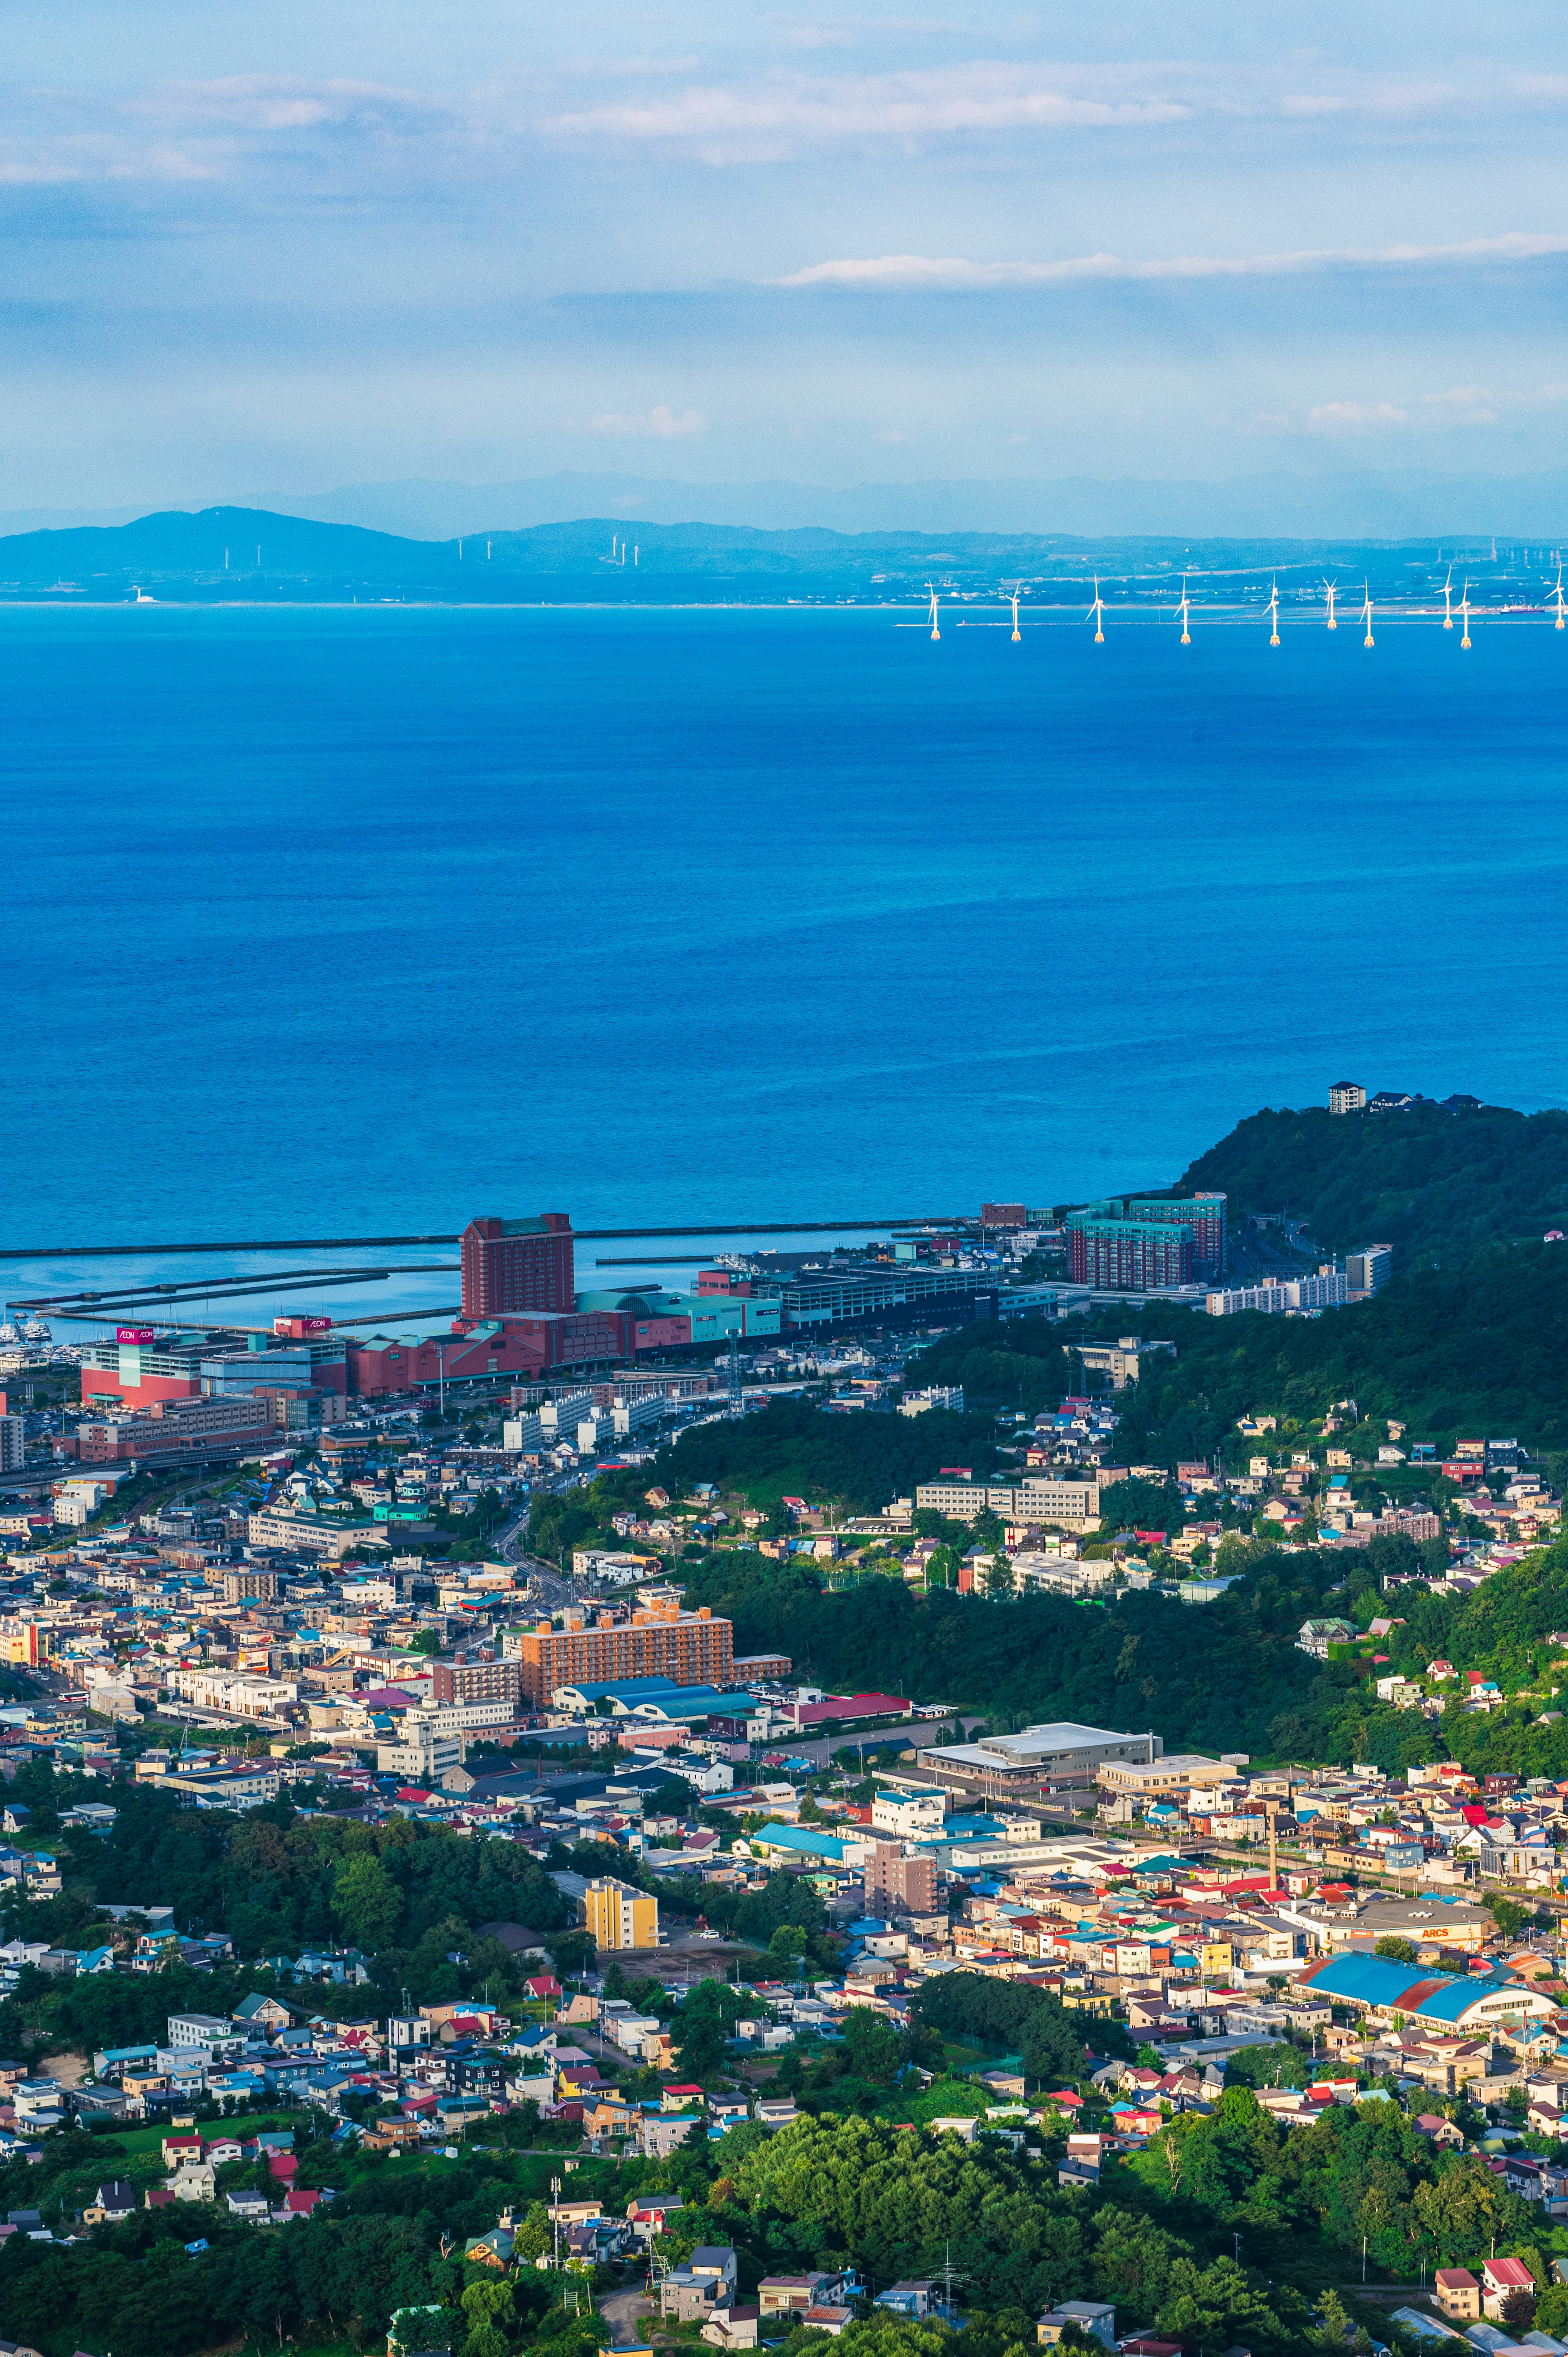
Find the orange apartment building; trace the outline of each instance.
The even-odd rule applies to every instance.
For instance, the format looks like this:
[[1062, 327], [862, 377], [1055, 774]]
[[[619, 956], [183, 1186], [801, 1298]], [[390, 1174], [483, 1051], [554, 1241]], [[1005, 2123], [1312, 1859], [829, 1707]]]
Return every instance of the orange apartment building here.
[[600, 1613], [592, 1624], [557, 1629], [546, 1622], [521, 1634], [521, 1694], [535, 1706], [544, 1706], [556, 1689], [590, 1682], [612, 1682], [662, 1675], [680, 1684], [728, 1688], [734, 1681], [733, 1622], [714, 1618], [706, 1606], [689, 1613], [671, 1607], [648, 1607], [625, 1615]]

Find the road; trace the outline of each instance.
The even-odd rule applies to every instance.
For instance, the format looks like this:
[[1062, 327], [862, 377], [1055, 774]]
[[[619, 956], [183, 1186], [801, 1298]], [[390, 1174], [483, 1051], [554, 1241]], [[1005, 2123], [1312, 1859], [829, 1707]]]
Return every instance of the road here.
[[645, 2282], [639, 2281], [634, 2286], [603, 2294], [597, 2303], [601, 2313], [610, 2327], [612, 2346], [625, 2346], [641, 2341], [643, 2336], [637, 2319], [650, 2304]]

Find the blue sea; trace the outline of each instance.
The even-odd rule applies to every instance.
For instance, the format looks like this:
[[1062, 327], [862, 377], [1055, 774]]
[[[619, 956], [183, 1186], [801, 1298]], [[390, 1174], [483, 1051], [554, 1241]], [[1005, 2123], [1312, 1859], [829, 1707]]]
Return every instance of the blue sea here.
[[[5, 1064], [2, 1243], [451, 1231], [477, 1212], [567, 1209], [580, 1225], [858, 1218], [972, 1210], [986, 1196], [1041, 1203], [1175, 1178], [1192, 1157], [1257, 1106], [1322, 1102], [1337, 1078], [1534, 1107], [1568, 1102], [1563, 1039], [1567, 639], [1541, 625], [1477, 625], [1472, 653], [1432, 624], [1381, 625], [1369, 652], [1358, 627], [1202, 627], [1184, 650], [1172, 625], [1026, 623], [1023, 641], [947, 609], [940, 645], [905, 615], [845, 611], [138, 608], [2, 609]], [[90, 1273], [48, 1258], [0, 1271], [0, 1294]]]

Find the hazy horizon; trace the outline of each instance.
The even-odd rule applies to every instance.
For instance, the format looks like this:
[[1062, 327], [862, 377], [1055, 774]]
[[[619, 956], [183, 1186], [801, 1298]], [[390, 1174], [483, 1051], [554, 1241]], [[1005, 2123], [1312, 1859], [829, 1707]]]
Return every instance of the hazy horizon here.
[[0, 511], [0, 537], [42, 530], [125, 524], [153, 513], [236, 509], [360, 527], [429, 541], [592, 519], [647, 525], [696, 523], [779, 531], [814, 527], [852, 534], [913, 533], [1146, 538], [1409, 541], [1568, 539], [1568, 468], [1544, 473], [1444, 475], [1414, 468], [1395, 472], [1244, 475], [1209, 480], [1148, 478], [870, 479], [836, 486], [781, 478], [757, 482], [692, 481], [573, 470], [498, 483], [467, 483], [421, 477], [306, 491], [249, 489], [206, 498], [154, 500], [106, 508]]

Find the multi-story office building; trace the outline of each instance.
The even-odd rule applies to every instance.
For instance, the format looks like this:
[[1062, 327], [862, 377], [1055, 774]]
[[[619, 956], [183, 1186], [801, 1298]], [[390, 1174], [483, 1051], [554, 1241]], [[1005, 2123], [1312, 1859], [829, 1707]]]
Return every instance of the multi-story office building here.
[[520, 1691], [532, 1704], [543, 1705], [558, 1688], [664, 1675], [679, 1685], [708, 1685], [726, 1690], [734, 1681], [733, 1622], [713, 1617], [708, 1607], [687, 1612], [660, 1606], [628, 1612], [600, 1612], [592, 1625], [569, 1614], [573, 1625], [559, 1629], [548, 1624], [520, 1633]]
[[481, 1217], [470, 1221], [460, 1240], [462, 1309], [467, 1318], [489, 1318], [512, 1312], [542, 1311], [571, 1312], [575, 1307], [575, 1255], [569, 1214], [547, 1212], [526, 1218]]
[[25, 1464], [26, 1448], [24, 1417], [20, 1414], [0, 1413], [0, 1471], [20, 1470]]

